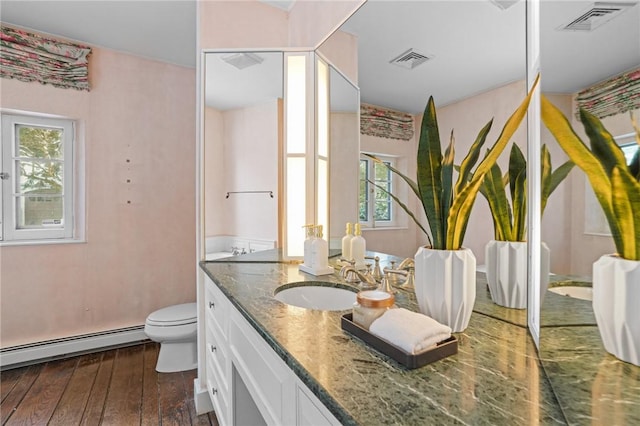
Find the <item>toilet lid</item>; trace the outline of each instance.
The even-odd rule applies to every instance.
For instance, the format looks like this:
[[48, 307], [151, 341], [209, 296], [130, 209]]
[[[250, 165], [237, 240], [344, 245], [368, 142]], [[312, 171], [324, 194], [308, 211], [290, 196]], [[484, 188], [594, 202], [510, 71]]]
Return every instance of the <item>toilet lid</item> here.
[[188, 303], [176, 305], [166, 307], [153, 312], [147, 317], [147, 322], [153, 323], [157, 325], [181, 325], [196, 322], [197, 309], [196, 308], [196, 303]]

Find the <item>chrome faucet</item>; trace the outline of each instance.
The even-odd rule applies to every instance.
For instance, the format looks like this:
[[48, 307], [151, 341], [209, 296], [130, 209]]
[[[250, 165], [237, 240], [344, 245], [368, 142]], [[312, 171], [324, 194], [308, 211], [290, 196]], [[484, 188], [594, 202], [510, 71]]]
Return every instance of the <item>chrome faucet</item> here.
[[357, 270], [353, 265], [347, 265], [342, 267], [340, 271], [340, 275], [346, 282], [351, 283], [360, 283], [359, 287], [364, 289], [375, 288], [377, 287], [377, 283], [371, 274], [364, 274]]
[[[405, 281], [401, 285], [395, 284], [398, 287], [404, 290], [411, 291], [415, 290], [415, 263], [414, 259], [410, 258], [405, 258], [399, 265], [397, 269], [393, 269], [393, 262], [392, 264], [392, 268], [385, 268], [384, 271], [386, 275], [393, 274], [397, 277], [399, 275], [406, 277]], [[398, 281], [396, 279], [396, 284]]]

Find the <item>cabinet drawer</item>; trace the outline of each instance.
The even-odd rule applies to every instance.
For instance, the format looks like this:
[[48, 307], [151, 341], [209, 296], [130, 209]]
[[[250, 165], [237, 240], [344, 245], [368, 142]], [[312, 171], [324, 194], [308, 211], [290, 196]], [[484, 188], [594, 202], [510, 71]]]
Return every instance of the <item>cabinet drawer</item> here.
[[225, 425], [229, 424], [229, 419], [228, 406], [229, 396], [228, 391], [221, 386], [215, 373], [215, 367], [211, 358], [207, 356], [207, 389], [214, 408], [215, 413], [220, 425]]
[[229, 387], [228, 384], [229, 371], [230, 371], [228, 363], [228, 350], [226, 341], [217, 336], [214, 330], [207, 328], [206, 335], [206, 350], [207, 368], [213, 370], [217, 378], [217, 382], [223, 387], [225, 392], [228, 392]]
[[217, 333], [226, 340], [227, 336], [228, 318], [228, 300], [214, 282], [208, 277], [206, 277], [205, 284], [205, 309], [207, 320], [207, 327], [211, 326], [216, 329]]

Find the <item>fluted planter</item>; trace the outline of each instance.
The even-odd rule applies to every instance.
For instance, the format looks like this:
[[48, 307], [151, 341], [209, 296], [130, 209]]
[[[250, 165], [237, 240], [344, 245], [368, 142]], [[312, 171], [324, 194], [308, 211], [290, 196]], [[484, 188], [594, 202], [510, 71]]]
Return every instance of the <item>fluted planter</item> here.
[[[486, 277], [492, 299], [498, 305], [509, 308], [522, 309], [527, 307], [527, 242], [501, 241], [492, 240], [485, 246]], [[548, 288], [549, 276], [549, 250], [545, 243], [541, 243], [541, 254], [540, 258], [541, 268], [540, 280], [541, 302]]]
[[640, 316], [638, 312], [637, 304], [640, 299], [640, 261], [627, 260], [614, 255], [604, 255], [593, 264], [593, 308], [603, 344], [606, 350], [621, 360], [640, 366]]
[[464, 331], [468, 325], [475, 301], [476, 291], [476, 260], [471, 250], [464, 248], [457, 250], [436, 250], [420, 247], [415, 256], [415, 290], [418, 303], [421, 312], [443, 324], [448, 325], [455, 332]]

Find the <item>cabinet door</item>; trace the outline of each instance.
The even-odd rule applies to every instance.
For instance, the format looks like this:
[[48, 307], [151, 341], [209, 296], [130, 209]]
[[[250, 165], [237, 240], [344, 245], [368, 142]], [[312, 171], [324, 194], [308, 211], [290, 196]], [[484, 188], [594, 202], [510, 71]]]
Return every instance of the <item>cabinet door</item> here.
[[297, 413], [296, 424], [299, 426], [320, 426], [341, 425], [338, 421], [328, 410], [309, 390], [302, 382], [298, 380], [297, 391]]
[[232, 364], [238, 373], [266, 423], [270, 425], [291, 424], [295, 421], [295, 376], [286, 364], [276, 354], [273, 350], [243, 317], [240, 313], [233, 309], [230, 317], [229, 332], [229, 341]]

